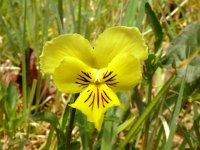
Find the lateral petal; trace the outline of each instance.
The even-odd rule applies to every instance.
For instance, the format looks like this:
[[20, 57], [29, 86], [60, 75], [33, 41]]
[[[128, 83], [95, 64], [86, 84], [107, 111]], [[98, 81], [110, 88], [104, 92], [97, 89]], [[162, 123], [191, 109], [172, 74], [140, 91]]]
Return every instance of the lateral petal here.
[[60, 91], [68, 93], [78, 93], [84, 90], [90, 83], [90, 82], [94, 82], [95, 78], [94, 70], [87, 65], [79, 59], [74, 57], [65, 57], [61, 62], [59, 66], [55, 69], [53, 76], [55, 85]]
[[130, 89], [137, 85], [141, 79], [142, 78], [141, 67], [140, 61], [135, 56], [122, 53], [118, 55], [108, 64], [108, 67], [102, 69], [101, 72], [100, 78], [101, 82], [105, 83], [106, 84], [113, 90], [116, 92], [125, 91]]

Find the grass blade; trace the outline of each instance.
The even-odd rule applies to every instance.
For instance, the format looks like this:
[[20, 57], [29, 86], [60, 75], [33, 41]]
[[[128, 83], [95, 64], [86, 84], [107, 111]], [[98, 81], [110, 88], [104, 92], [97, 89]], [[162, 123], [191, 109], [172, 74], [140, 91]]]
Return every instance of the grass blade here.
[[126, 6], [125, 16], [122, 18], [122, 25], [133, 26], [135, 25], [135, 20], [137, 9], [137, 7], [138, 1], [134, 0], [130, 0], [130, 2], [129, 0]]
[[59, 17], [62, 25], [63, 27], [63, 0], [58, 0], [58, 11]]
[[136, 25], [140, 30], [142, 27], [142, 23], [145, 13], [145, 3], [149, 0], [141, 0], [141, 2], [138, 15], [137, 18]]
[[157, 51], [160, 46], [163, 39], [163, 35], [162, 28], [155, 14], [151, 8], [151, 7], [148, 2], [147, 4], [146, 2], [145, 6], [145, 10], [147, 17], [148, 23], [149, 23], [151, 27], [154, 32], [156, 39], [155, 44], [154, 42], [155, 48], [155, 52], [157, 52]]
[[135, 123], [130, 130], [127, 135], [125, 139], [120, 145], [119, 149], [123, 149], [124, 146], [129, 142], [132, 137], [133, 139], [134, 133], [135, 135], [142, 124], [148, 116], [150, 113], [154, 108], [164, 94], [165, 93], [169, 90], [168, 89], [170, 86], [174, 81], [176, 77], [175, 73], [174, 73], [163, 88], [162, 88], [158, 94], [150, 103], [139, 118], [137, 119]]
[[186, 142], [189, 144], [190, 148], [190, 149], [194, 149], [194, 145], [191, 140], [191, 135], [187, 132], [180, 126], [178, 124], [178, 129], [185, 138]]
[[27, 110], [27, 78], [26, 71], [27, 73], [26, 66], [26, 47], [25, 49], [26, 45], [26, 24], [27, 8], [27, 0], [25, 0], [24, 3], [24, 16], [23, 29], [23, 33], [22, 48], [22, 91], [23, 95], [24, 107], [24, 111], [26, 114]]
[[75, 32], [77, 28], [76, 26], [75, 13], [75, 9], [73, 5], [72, 0], [69, 0], [69, 7], [72, 19], [73, 27], [73, 31]]
[[[108, 150], [112, 149], [112, 133], [113, 135], [112, 128], [112, 124], [114, 124], [110, 121], [105, 121], [104, 126], [102, 139], [101, 146], [101, 150]], [[113, 115], [114, 111], [114, 109], [110, 109], [107, 113], [106, 115], [108, 116]]]
[[175, 132], [177, 128], [178, 120], [179, 113], [181, 109], [182, 101], [184, 92], [185, 82], [185, 76], [182, 80], [182, 81], [179, 93], [178, 99], [175, 106], [174, 113], [173, 111], [172, 116], [169, 127], [170, 127], [170, 130], [169, 137], [166, 142], [164, 148], [166, 150], [167, 150], [171, 149], [173, 141], [173, 139]]

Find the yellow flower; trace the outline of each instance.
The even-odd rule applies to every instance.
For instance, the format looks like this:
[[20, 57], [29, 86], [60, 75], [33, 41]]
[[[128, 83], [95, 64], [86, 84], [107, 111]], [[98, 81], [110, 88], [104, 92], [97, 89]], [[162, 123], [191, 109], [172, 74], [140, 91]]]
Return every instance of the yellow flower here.
[[148, 56], [147, 48], [141, 34], [137, 28], [131, 27], [118, 26], [110, 28], [101, 34], [99, 36], [95, 43], [93, 48], [88, 41], [78, 34], [68, 34], [62, 35], [45, 44], [40, 60], [41, 69], [44, 73], [53, 75], [54, 83], [60, 91], [68, 93], [80, 93], [80, 94], [76, 101], [72, 104], [70, 106], [78, 109], [87, 116], [88, 121], [93, 122], [97, 130], [100, 130], [103, 122], [104, 114], [108, 108], [120, 105], [117, 95], [114, 92], [124, 91], [134, 87], [142, 79], [141, 70], [141, 62], [147, 58]]

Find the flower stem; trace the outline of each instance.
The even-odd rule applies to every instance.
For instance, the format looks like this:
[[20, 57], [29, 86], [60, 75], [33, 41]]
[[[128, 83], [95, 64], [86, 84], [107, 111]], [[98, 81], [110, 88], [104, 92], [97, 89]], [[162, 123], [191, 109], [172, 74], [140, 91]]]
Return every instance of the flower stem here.
[[[70, 146], [71, 136], [73, 128], [74, 121], [75, 117], [76, 109], [74, 108], [73, 107], [70, 115], [70, 121], [68, 126], [67, 127], [66, 132], [67, 130], [66, 135], [67, 133], [66, 138], [66, 145], [65, 149], [68, 150], [70, 150]], [[74, 100], [76, 100], [79, 95], [80, 94], [75, 94], [74, 96]]]
[[[150, 117], [150, 115], [145, 122], [145, 130], [144, 139], [143, 143], [144, 141], [143, 145], [143, 149], [146, 149], [148, 140], [149, 131]], [[145, 91], [147, 91], [146, 96], [147, 102], [147, 104], [148, 106], [151, 101], [151, 97], [152, 85], [152, 77], [148, 82], [147, 90]]]
[[26, 66], [26, 47], [25, 49], [26, 45], [26, 24], [27, 8], [27, 0], [25, 0], [24, 3], [24, 15], [23, 30], [22, 50], [22, 91], [23, 99], [24, 109], [24, 113], [27, 113], [27, 102], [28, 104], [27, 99], [27, 81]]

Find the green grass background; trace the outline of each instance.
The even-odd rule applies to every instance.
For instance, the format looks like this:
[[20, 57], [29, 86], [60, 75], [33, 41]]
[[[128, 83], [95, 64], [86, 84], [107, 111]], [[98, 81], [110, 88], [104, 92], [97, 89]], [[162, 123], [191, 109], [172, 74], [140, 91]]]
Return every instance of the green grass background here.
[[[200, 26], [199, 22], [200, 18], [200, 3], [196, 0], [105, 0], [10, 0], [0, 0], [0, 119], [0, 149], [38, 149], [40, 150], [45, 149], [49, 150], [60, 149], [107, 150], [124, 149], [128, 150], [141, 149], [146, 149], [150, 150], [163, 149], [167, 150], [172, 149], [200, 149], [200, 91], [199, 87], [200, 79]], [[78, 33], [82, 35], [92, 43], [97, 37], [101, 33], [107, 28], [118, 25], [129, 26], [137, 26], [143, 34], [146, 42], [149, 48], [149, 58], [144, 62], [143, 80], [136, 88], [126, 92], [118, 94], [125, 109], [115, 108], [111, 109], [107, 112], [102, 130], [98, 133], [94, 128], [81, 113], [70, 108], [67, 104], [72, 102], [78, 95], [71, 95], [67, 93], [60, 93], [55, 87], [52, 81], [52, 77], [41, 74], [39, 67], [39, 57], [45, 42], [61, 34], [68, 33]]]

